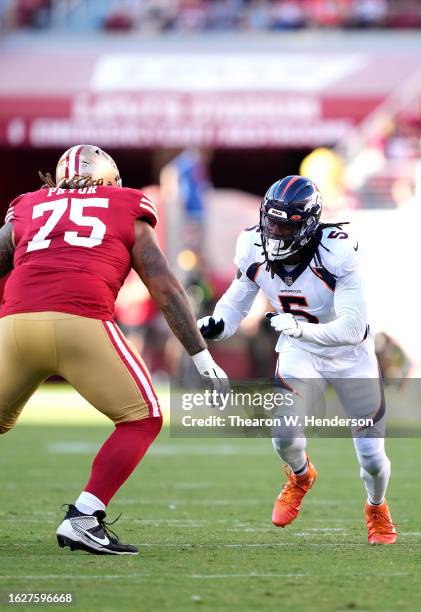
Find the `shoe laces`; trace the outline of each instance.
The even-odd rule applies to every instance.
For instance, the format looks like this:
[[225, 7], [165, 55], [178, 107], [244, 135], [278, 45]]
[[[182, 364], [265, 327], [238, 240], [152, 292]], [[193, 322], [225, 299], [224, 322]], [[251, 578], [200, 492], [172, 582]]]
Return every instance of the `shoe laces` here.
[[119, 514], [116, 519], [108, 522], [104, 520], [106, 515], [103, 511], [98, 511], [93, 514], [97, 519], [99, 524], [104, 531], [106, 535], [110, 540], [114, 540], [116, 543], [119, 542], [119, 538], [117, 534], [109, 527], [117, 522], [121, 517], [122, 513]]
[[292, 502], [295, 501], [295, 490], [297, 487], [303, 489], [297, 481], [296, 476], [288, 465], [284, 465], [284, 471], [288, 479], [287, 483], [283, 485], [282, 494], [282, 502], [290, 506]]
[[388, 512], [379, 508], [372, 507], [376, 509], [370, 511], [369, 518], [371, 528], [375, 526], [376, 532], [386, 534], [391, 532], [397, 525], [392, 521]]
[[[97, 520], [99, 525], [94, 529], [98, 529], [98, 526], [102, 528], [106, 536], [111, 540], [113, 539], [116, 543], [119, 542], [119, 538], [117, 534], [111, 529], [110, 530], [110, 525], [112, 525], [118, 521], [121, 518], [122, 514], [121, 512], [113, 521], [108, 522], [104, 520], [106, 515], [105, 511], [99, 510], [92, 514]], [[69, 511], [71, 504], [62, 504], [61, 509]]]

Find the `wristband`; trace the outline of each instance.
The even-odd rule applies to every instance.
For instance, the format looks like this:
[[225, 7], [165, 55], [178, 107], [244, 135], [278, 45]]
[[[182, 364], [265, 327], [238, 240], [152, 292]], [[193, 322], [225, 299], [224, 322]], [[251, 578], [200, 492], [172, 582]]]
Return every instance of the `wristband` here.
[[194, 363], [196, 367], [199, 371], [207, 369], [213, 365], [214, 361], [208, 349], [205, 349], [196, 354], [191, 356]]

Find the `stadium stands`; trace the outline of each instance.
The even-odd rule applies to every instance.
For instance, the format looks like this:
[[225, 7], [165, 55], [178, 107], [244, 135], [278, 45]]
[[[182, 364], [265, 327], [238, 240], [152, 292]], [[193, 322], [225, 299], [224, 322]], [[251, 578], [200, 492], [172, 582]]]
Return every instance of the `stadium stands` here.
[[0, 15], [4, 31], [11, 31], [21, 28], [36, 28], [61, 27], [72, 31], [91, 30], [154, 32], [200, 31], [272, 31], [295, 30], [305, 28], [421, 28], [421, 4], [416, 0], [309, 0], [118, 0], [27, 0], [4, 0], [0, 5]]

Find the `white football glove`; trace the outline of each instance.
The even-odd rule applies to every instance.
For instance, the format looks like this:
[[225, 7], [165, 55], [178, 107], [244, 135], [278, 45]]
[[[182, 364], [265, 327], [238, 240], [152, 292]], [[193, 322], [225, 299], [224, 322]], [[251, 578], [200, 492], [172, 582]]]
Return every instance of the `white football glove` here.
[[215, 390], [219, 393], [225, 394], [229, 393], [230, 387], [228, 378], [225, 372], [216, 364], [208, 350], [206, 349], [192, 356], [193, 361], [202, 379], [206, 383], [210, 383], [211, 390]]
[[278, 332], [282, 333], [287, 336], [291, 336], [297, 338], [302, 335], [302, 327], [299, 321], [290, 313], [284, 313], [275, 315], [270, 318], [270, 322], [271, 326]]

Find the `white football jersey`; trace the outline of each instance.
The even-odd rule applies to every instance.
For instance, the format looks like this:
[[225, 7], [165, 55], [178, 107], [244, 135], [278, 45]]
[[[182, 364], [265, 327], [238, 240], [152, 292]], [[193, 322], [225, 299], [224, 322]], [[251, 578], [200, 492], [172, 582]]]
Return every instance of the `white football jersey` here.
[[[360, 249], [358, 241], [352, 237], [348, 229], [324, 228], [318, 248], [314, 254], [309, 254], [295, 267], [279, 265], [279, 270], [273, 277], [267, 269], [262, 247], [259, 225], [242, 231], [237, 241], [236, 252], [234, 261], [242, 274], [243, 284], [247, 276], [250, 294], [253, 284], [257, 293], [259, 288], [263, 291], [277, 313], [291, 313], [301, 322], [313, 324], [323, 324], [336, 320], [340, 314], [349, 312], [361, 320], [362, 326], [361, 342], [367, 337], [365, 296], [362, 281], [359, 274], [360, 260]], [[359, 343], [345, 343], [335, 342], [335, 334], [324, 343], [322, 325], [303, 325], [304, 330], [302, 338], [293, 338], [281, 334], [275, 349], [279, 352], [291, 344], [323, 357], [358, 356]], [[308, 340], [313, 336], [319, 338], [314, 342]], [[338, 288], [336, 298], [334, 292]]]

